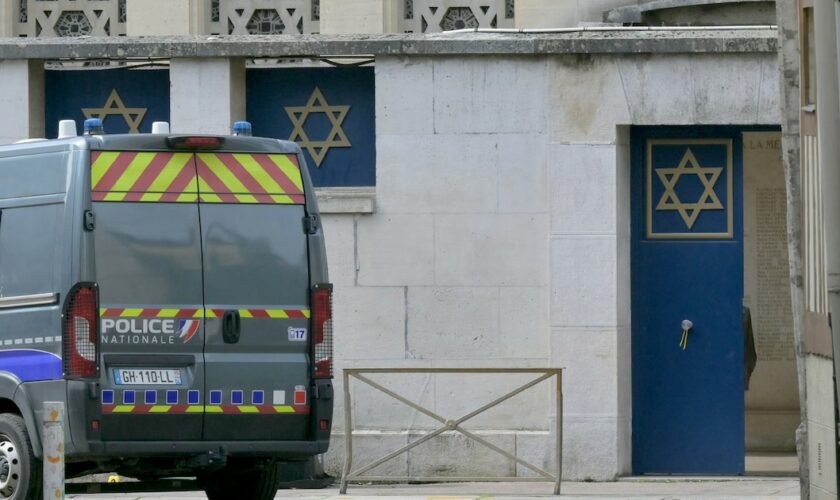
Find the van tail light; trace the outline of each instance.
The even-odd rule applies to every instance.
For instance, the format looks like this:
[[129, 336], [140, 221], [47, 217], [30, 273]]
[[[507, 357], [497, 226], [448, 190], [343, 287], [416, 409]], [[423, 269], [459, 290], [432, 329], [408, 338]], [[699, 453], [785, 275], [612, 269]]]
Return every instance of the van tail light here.
[[99, 320], [98, 287], [92, 283], [79, 283], [71, 290], [65, 303], [62, 321], [62, 335], [63, 369], [65, 378], [94, 378], [98, 377], [99, 339]]
[[314, 368], [314, 379], [333, 378], [333, 332], [332, 309], [332, 296], [333, 288], [331, 284], [318, 284], [313, 287], [311, 301], [312, 314], [311, 314]]
[[174, 149], [185, 149], [208, 150], [217, 149], [221, 147], [224, 142], [224, 138], [217, 136], [171, 136], [167, 138], [167, 144]]

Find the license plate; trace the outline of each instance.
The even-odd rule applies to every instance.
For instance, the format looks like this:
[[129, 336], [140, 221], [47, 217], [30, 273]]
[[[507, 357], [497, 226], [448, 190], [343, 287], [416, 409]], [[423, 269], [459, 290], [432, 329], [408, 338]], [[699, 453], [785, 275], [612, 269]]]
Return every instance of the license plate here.
[[181, 385], [182, 381], [181, 369], [147, 369], [125, 368], [114, 368], [114, 373], [115, 385]]

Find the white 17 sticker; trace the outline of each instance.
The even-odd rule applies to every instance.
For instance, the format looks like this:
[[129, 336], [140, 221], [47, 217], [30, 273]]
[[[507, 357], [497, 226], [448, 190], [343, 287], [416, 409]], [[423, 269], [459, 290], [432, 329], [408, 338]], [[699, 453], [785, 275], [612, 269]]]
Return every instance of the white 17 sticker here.
[[290, 341], [305, 341], [307, 337], [307, 328], [300, 328], [288, 327], [288, 336]]

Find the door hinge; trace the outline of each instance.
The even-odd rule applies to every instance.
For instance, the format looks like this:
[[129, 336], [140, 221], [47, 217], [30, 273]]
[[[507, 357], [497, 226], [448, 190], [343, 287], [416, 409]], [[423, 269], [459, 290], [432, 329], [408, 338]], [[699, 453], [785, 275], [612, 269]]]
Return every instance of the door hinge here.
[[95, 228], [95, 216], [92, 210], [85, 210], [84, 215], [84, 227], [86, 231], [93, 231]]
[[316, 234], [320, 225], [319, 216], [314, 214], [306, 216], [303, 220], [304, 226], [304, 232], [307, 234]]

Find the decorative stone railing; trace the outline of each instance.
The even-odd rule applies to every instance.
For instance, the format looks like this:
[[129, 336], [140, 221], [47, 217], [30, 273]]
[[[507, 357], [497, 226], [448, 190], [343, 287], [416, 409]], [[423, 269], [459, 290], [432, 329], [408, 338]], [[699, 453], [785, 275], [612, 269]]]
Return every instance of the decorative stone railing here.
[[[126, 0], [14, 0], [18, 7], [17, 35], [24, 37], [89, 36], [118, 36], [126, 34]], [[206, 0], [207, 27], [210, 34], [311, 34], [320, 32], [320, 0]], [[471, 28], [514, 28], [514, 0], [393, 0], [397, 3], [399, 31], [409, 33], [426, 33]]]
[[210, 4], [210, 32], [216, 34], [310, 34], [319, 32], [320, 10], [320, 0], [208, 0]]
[[[13, 0], [17, 7], [17, 20], [15, 34], [22, 37], [107, 36], [126, 35], [126, 0]], [[205, 11], [209, 17], [207, 24], [210, 34], [310, 34], [319, 32], [320, 10], [320, 0], [207, 0]]]
[[91, 36], [117, 36], [126, 34], [126, 0], [16, 0], [18, 19], [16, 26], [16, 35], [23, 37], [40, 37]]
[[399, 27], [401, 32], [410, 33], [425, 33], [474, 28], [514, 28], [514, 0], [398, 0]]

